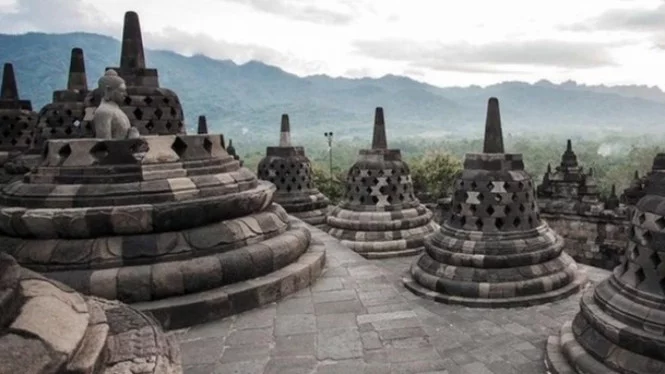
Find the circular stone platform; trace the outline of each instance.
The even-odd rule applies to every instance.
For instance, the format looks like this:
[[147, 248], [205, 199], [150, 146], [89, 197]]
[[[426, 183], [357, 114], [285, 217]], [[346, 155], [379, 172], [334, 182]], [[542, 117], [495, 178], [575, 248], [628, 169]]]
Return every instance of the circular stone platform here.
[[292, 146], [290, 138], [290, 125], [288, 115], [284, 114], [282, 118], [280, 136], [280, 143], [278, 147], [267, 147], [266, 156], [258, 164], [258, 177], [276, 185], [275, 202], [282, 206], [289, 214], [311, 225], [324, 228], [329, 208], [330, 201], [316, 187], [312, 178], [312, 170], [311, 163], [305, 154], [304, 148], [300, 146]]
[[309, 229], [291, 222], [283, 208], [272, 203], [275, 185], [258, 180], [249, 170], [241, 167], [223, 148], [220, 135], [164, 135], [122, 140], [85, 139], [48, 140], [42, 164], [19, 181], [5, 186], [0, 193], [0, 250], [11, 254], [23, 265], [69, 285], [79, 292], [136, 304], [143, 310], [152, 311], [165, 328], [173, 329], [222, 317], [268, 302], [308, 285], [320, 273], [324, 260], [324, 249], [312, 245]]
[[84, 297], [67, 286], [20, 267], [10, 256], [0, 253], [0, 332], [0, 373], [88, 373], [111, 374], [119, 373], [182, 374], [179, 349], [174, 337], [166, 337], [153, 319], [121, 303], [92, 297]]
[[611, 276], [593, 289], [587, 290], [580, 301], [580, 311], [571, 322], [564, 324], [559, 336], [549, 337], [546, 353], [546, 365], [551, 372], [557, 374], [606, 374], [619, 373], [642, 374], [665, 373], [665, 172], [665, 154], [658, 154], [654, 160], [653, 171], [649, 176], [645, 196], [640, 199], [632, 211], [630, 238], [621, 264], [615, 268]]
[[360, 151], [358, 160], [348, 171], [344, 200], [331, 210], [327, 218], [328, 233], [340, 240], [345, 245], [366, 258], [381, 258], [413, 255], [421, 252], [426, 238], [440, 227], [432, 221], [433, 215], [415, 196], [409, 166], [402, 160], [400, 149], [387, 149], [384, 117], [382, 108], [376, 109], [372, 149]]
[[411, 267], [411, 277], [403, 279], [405, 286], [418, 295], [440, 302], [478, 307], [513, 307], [540, 304], [566, 297], [578, 291], [586, 281], [586, 277], [579, 273], [575, 261], [563, 251], [563, 239], [541, 220], [535, 198], [535, 189], [530, 176], [525, 172], [521, 154], [504, 154], [498, 100], [490, 98], [483, 154], [466, 154], [463, 172], [456, 181], [451, 214], [436, 234], [425, 240], [425, 252]]

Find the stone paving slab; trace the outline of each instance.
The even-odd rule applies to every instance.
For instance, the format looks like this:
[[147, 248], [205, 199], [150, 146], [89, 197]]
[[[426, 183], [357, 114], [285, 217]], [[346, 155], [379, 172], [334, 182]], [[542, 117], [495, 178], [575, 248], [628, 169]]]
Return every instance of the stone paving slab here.
[[[478, 309], [442, 304], [420, 298], [404, 288], [401, 281], [415, 257], [378, 260], [366, 260], [320, 230], [312, 229], [313, 236], [326, 243], [326, 266], [322, 275], [315, 284], [278, 302], [219, 321], [173, 332], [180, 340], [185, 373], [200, 374], [301, 374], [319, 373], [362, 374], [434, 373], [447, 374], [545, 374], [544, 352], [548, 336], [556, 334], [564, 323], [573, 318], [579, 308], [579, 294], [554, 303], [526, 308], [500, 309]], [[594, 285], [610, 274], [604, 270], [581, 266]]]

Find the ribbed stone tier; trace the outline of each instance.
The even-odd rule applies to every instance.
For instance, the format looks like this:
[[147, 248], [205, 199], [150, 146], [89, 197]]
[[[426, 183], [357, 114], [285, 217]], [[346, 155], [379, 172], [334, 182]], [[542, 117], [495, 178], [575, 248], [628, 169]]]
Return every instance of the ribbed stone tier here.
[[280, 145], [276, 147], [267, 147], [266, 156], [258, 163], [258, 178], [274, 183], [277, 189], [275, 193], [275, 202], [279, 204], [290, 214], [309, 224], [321, 227], [325, 225], [330, 201], [316, 187], [312, 178], [312, 170], [311, 163], [305, 154], [304, 148], [300, 146], [292, 146], [290, 138], [290, 125], [288, 115], [283, 115], [280, 134]]
[[33, 141], [30, 147], [26, 152], [5, 164], [5, 170], [11, 174], [23, 174], [27, 172], [33, 167], [38, 165], [41, 160], [41, 153], [47, 139], [59, 139], [74, 138], [82, 136], [81, 127], [85, 112], [84, 101], [88, 91], [83, 52], [79, 47], [71, 50], [71, 56], [67, 87], [66, 89], [54, 91], [52, 102], [46, 105], [40, 110], [36, 127], [32, 136]]
[[659, 154], [654, 161], [653, 172], [649, 175], [645, 196], [639, 200], [632, 212], [631, 223], [631, 236], [625, 252], [622, 264], [615, 268], [612, 275], [593, 289], [587, 290], [580, 303], [580, 311], [572, 321], [563, 326], [559, 336], [551, 337], [548, 342], [546, 363], [552, 373], [561, 374], [575, 373], [598, 374], [602, 373], [639, 374], [665, 373], [665, 161], [665, 154]]
[[[158, 70], [146, 66], [141, 30], [138, 15], [134, 12], [126, 12], [124, 22], [120, 67], [106, 68], [115, 70], [121, 78], [125, 80], [127, 87], [127, 95], [124, 104], [121, 108], [129, 118], [132, 126], [136, 127], [142, 135], [154, 135], [185, 134], [183, 110], [179, 99], [175, 92], [159, 86]], [[86, 114], [83, 124], [83, 128], [87, 135], [92, 136], [93, 131], [91, 122], [94, 110], [100, 103], [102, 95], [101, 90], [95, 89], [87, 95], [85, 100]]]
[[161, 374], [182, 374], [179, 349], [174, 337], [167, 337], [152, 318], [119, 302], [84, 296], [63, 284], [21, 267], [8, 255], [0, 253], [0, 373], [23, 373], [40, 374], [63, 373], [94, 373], [105, 374], [128, 373]]
[[[43, 163], [21, 180], [8, 185], [0, 191], [0, 250], [11, 254], [23, 265], [69, 285], [80, 292], [130, 303], [142, 303], [142, 310], [151, 311], [150, 302], [211, 291], [272, 274], [305, 258], [296, 271], [308, 270], [307, 280], [283, 292], [273, 292], [273, 299], [305, 286], [320, 272], [324, 254], [322, 250], [309, 257], [310, 233], [306, 228], [293, 226], [285, 210], [273, 203], [274, 185], [259, 180], [224, 151], [221, 135], [165, 135], [117, 140], [89, 139], [48, 140]], [[245, 310], [244, 301], [253, 297], [248, 290], [225, 309], [214, 303], [203, 304], [194, 300], [165, 309], [160, 303], [157, 317], [166, 328], [176, 328]], [[294, 272], [286, 275], [295, 283]]]
[[425, 253], [411, 266], [411, 278], [404, 278], [405, 286], [416, 294], [440, 302], [478, 307], [509, 307], [539, 304], [560, 299], [578, 291], [585, 281], [573, 259], [563, 251], [563, 240], [540, 219], [535, 197], [535, 187], [530, 176], [525, 171], [521, 154], [504, 154], [498, 103], [497, 99], [490, 99], [486, 129], [484, 153], [466, 155], [462, 173], [456, 180], [451, 213], [438, 232], [425, 240]]
[[345, 197], [341, 203], [330, 211], [327, 219], [328, 233], [337, 238], [346, 246], [367, 258], [378, 258], [417, 254], [422, 251], [426, 237], [438, 230], [438, 225], [432, 221], [433, 213], [423, 206], [415, 196], [409, 166], [402, 160], [400, 150], [387, 148], [383, 109], [378, 107], [376, 111], [372, 149], [361, 150], [357, 161], [350, 169], [347, 176]]

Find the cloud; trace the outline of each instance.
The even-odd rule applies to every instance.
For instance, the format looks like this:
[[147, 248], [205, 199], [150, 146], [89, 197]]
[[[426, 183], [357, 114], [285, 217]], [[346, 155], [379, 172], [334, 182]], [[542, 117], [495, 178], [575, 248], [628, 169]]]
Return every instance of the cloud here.
[[652, 9], [613, 9], [605, 11], [598, 16], [584, 21], [562, 27], [566, 29], [580, 31], [592, 31], [596, 30], [617, 31], [657, 32], [664, 31], [665, 9], [665, 4], [662, 4]]
[[312, 5], [311, 0], [223, 0], [248, 6], [263, 12], [299, 21], [332, 25], [345, 25], [351, 23], [355, 17], [354, 9], [357, 7], [351, 2], [341, 2], [336, 4], [339, 9], [333, 9]]
[[143, 32], [144, 44], [151, 49], [160, 49], [174, 51], [186, 55], [201, 54], [214, 59], [231, 59], [238, 62], [245, 62], [251, 60], [257, 60], [269, 64], [279, 66], [287, 66], [295, 70], [308, 72], [313, 71], [318, 71], [323, 68], [325, 63], [321, 61], [304, 61], [289, 53], [284, 53], [272, 48], [255, 44], [243, 43], [236, 43], [214, 38], [208, 35], [200, 33], [191, 33], [172, 27], [168, 27], [159, 32]]
[[0, 30], [13, 33], [31, 31], [38, 31], [58, 33], [81, 31], [100, 32], [107, 31], [111, 23], [98, 9], [91, 5], [86, 4], [81, 0], [17, 0], [12, 11], [0, 14]]
[[407, 62], [413, 67], [429, 68], [437, 70], [492, 73], [501, 71], [515, 73], [519, 71], [506, 71], [496, 66], [543, 66], [584, 69], [612, 65], [616, 65], [607, 45], [584, 42], [571, 42], [555, 40], [503, 41], [478, 45], [462, 43], [419, 42], [410, 40], [391, 39], [381, 40], [358, 40], [353, 43], [357, 53], [377, 59]]
[[[85, 31], [107, 35], [120, 36], [122, 28], [122, 20], [110, 21], [99, 9], [80, 0], [18, 0], [12, 12], [0, 14], [0, 32], [8, 32], [12, 33], [32, 31], [39, 31], [55, 33], [63, 33], [77, 31]], [[319, 71], [322, 67], [323, 62], [317, 61], [310, 62], [301, 60], [294, 56], [266, 46], [246, 43], [235, 43], [220, 39], [216, 39], [208, 35], [200, 33], [191, 33], [172, 27], [167, 27], [158, 32], [151, 32], [143, 31], [144, 44], [146, 48], [168, 50], [187, 55], [202, 54], [212, 58], [221, 59], [230, 59], [240, 62], [245, 62], [251, 60], [258, 60], [269, 64], [288, 67], [297, 71]]]

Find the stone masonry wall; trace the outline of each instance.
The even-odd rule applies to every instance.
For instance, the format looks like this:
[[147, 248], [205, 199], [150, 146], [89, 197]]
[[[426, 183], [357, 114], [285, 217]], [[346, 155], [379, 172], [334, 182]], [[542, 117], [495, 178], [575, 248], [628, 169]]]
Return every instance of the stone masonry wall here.
[[565, 251], [578, 262], [610, 270], [617, 266], [624, 251], [628, 240], [629, 230], [629, 221], [620, 217], [587, 216], [579, 215], [556, 214], [541, 212], [541, 217], [558, 233], [565, 239]]

